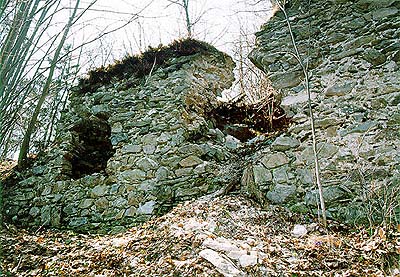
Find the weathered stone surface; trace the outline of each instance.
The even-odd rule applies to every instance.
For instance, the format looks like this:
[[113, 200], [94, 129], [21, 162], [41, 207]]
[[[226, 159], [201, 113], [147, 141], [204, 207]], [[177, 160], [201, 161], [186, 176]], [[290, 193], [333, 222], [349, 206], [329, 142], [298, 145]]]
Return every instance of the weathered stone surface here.
[[178, 152], [185, 155], [189, 155], [191, 154], [198, 155], [198, 156], [203, 154], [203, 150], [199, 145], [195, 144], [186, 144], [188, 145], [184, 145], [180, 147], [179, 146]]
[[349, 127], [345, 130], [341, 131], [340, 134], [341, 136], [345, 136], [354, 133], [364, 133], [368, 131], [373, 130], [378, 124], [378, 122], [374, 121], [369, 121], [362, 123], [354, 126], [354, 125]]
[[339, 119], [335, 118], [331, 118], [327, 117], [329, 118], [324, 118], [315, 120], [315, 126], [316, 128], [320, 128], [324, 129], [332, 126], [336, 126], [335, 127], [341, 124], [343, 121]]
[[[63, 115], [59, 126], [60, 134], [59, 143], [50, 149], [43, 158], [34, 165], [26, 178], [16, 185], [21, 188], [12, 193], [7, 193], [7, 217], [29, 224], [39, 224], [43, 221], [54, 226], [62, 224], [69, 228], [81, 230], [105, 229], [116, 230], [116, 226], [122, 227], [144, 219], [160, 210], [164, 212], [181, 200], [196, 197], [218, 188], [220, 184], [216, 182], [210, 187], [207, 180], [216, 178], [221, 171], [221, 162], [234, 148], [232, 143], [225, 145], [225, 134], [209, 125], [204, 115], [217, 104], [217, 95], [230, 86], [234, 80], [233, 71], [234, 64], [231, 58], [215, 49], [211, 48], [201, 53], [175, 58], [167, 62], [169, 69], [161, 67], [154, 70], [150, 80], [146, 82], [112, 79], [112, 86], [100, 88], [96, 91], [70, 94], [70, 107]], [[25, 214], [36, 217], [34, 221], [17, 215], [20, 208], [26, 210]], [[62, 207], [63, 220], [59, 219], [61, 212], [58, 207]], [[17, 203], [18, 207], [14, 208], [10, 203]], [[212, 132], [216, 136], [207, 136]]]
[[278, 167], [282, 165], [290, 163], [289, 162], [289, 160], [287, 156], [283, 153], [277, 152], [279, 153], [269, 154], [265, 155], [261, 160], [261, 162], [266, 168], [270, 169]]
[[[291, 106], [300, 104], [305, 103], [308, 101], [308, 94], [306, 93], [297, 93], [299, 94], [291, 95], [287, 96], [282, 99], [281, 106], [285, 107], [286, 106]], [[316, 96], [315, 92], [311, 95], [311, 99], [314, 99]]]
[[29, 212], [29, 214], [33, 217], [35, 217], [39, 215], [40, 211], [41, 210], [37, 207], [32, 207]]
[[296, 176], [301, 184], [305, 185], [309, 185], [314, 183], [313, 179], [313, 175], [311, 171], [312, 170], [302, 168], [298, 168], [297, 170], [296, 168]]
[[244, 268], [246, 267], [250, 267], [256, 265], [258, 261], [258, 255], [257, 251], [251, 251], [250, 254], [248, 254], [240, 256], [239, 261], [240, 265]]
[[106, 194], [107, 194], [109, 188], [107, 187], [109, 186], [103, 185], [99, 185], [95, 187], [91, 190], [91, 196], [94, 197], [100, 197], [105, 195]]
[[192, 175], [194, 171], [192, 167], [188, 167], [184, 168], [180, 168], [176, 170], [175, 171], [175, 176], [177, 177], [188, 176]]
[[[324, 187], [323, 189], [323, 193], [324, 199], [326, 204], [330, 205], [333, 202], [340, 199], [345, 196], [345, 192], [337, 186], [333, 186], [329, 187]], [[318, 190], [313, 190], [308, 192], [307, 192], [304, 198], [305, 201], [307, 205], [316, 206], [319, 202], [319, 194]]]
[[284, 151], [289, 149], [298, 147], [300, 144], [300, 142], [296, 139], [289, 137], [278, 137], [272, 144], [272, 149], [275, 150], [280, 151]]
[[42, 175], [45, 171], [46, 167], [44, 166], [36, 166], [32, 168], [32, 173], [35, 175]]
[[307, 234], [308, 231], [307, 230], [306, 226], [298, 224], [296, 224], [293, 229], [292, 232], [291, 232], [294, 237], [301, 237]]
[[114, 207], [119, 208], [123, 208], [128, 202], [128, 200], [122, 197], [119, 197], [113, 201], [111, 205]]
[[124, 153], [137, 153], [141, 152], [142, 148], [141, 145], [137, 145], [127, 144], [128, 145], [124, 145], [121, 150], [123, 154]]
[[169, 176], [171, 176], [171, 172], [168, 168], [164, 167], [159, 167], [156, 172], [155, 174], [156, 180], [161, 181], [167, 179], [168, 179]]
[[237, 149], [240, 145], [241, 144], [240, 140], [239, 140], [232, 136], [228, 135], [229, 136], [226, 136], [225, 146], [229, 149]]
[[288, 167], [283, 166], [278, 168], [277, 168], [272, 171], [273, 179], [273, 180], [275, 184], [288, 183], [289, 179], [288, 172]]
[[149, 171], [150, 170], [156, 169], [158, 167], [158, 163], [155, 161], [147, 157], [142, 157], [144, 158], [139, 159], [136, 163], [139, 168], [145, 172]]
[[202, 245], [207, 248], [209, 248], [218, 251], [226, 252], [239, 251], [240, 249], [237, 245], [233, 244], [230, 240], [222, 237], [220, 237], [215, 239], [209, 238], [205, 239]]
[[210, 249], [205, 249], [205, 250], [200, 251], [199, 256], [208, 261], [215, 266], [216, 269], [224, 276], [242, 276], [245, 274], [244, 273], [237, 269], [235, 265], [231, 262], [223, 257], [215, 251]]
[[51, 220], [51, 206], [45, 206], [43, 207], [42, 207], [40, 212], [41, 214], [41, 223], [44, 225], [49, 225]]
[[108, 208], [109, 206], [109, 202], [107, 198], [105, 197], [100, 197], [102, 198], [99, 198], [95, 201], [95, 205], [97, 209], [98, 210], [102, 211]]
[[125, 212], [124, 216], [129, 217], [135, 217], [137, 215], [136, 210], [138, 210], [134, 207], [129, 207], [131, 208], [128, 208]]
[[203, 161], [203, 160], [198, 157], [194, 155], [192, 155], [188, 157], [181, 160], [179, 163], [182, 167], [191, 167], [196, 166], [204, 162]]
[[133, 182], [141, 180], [144, 180], [146, 176], [146, 173], [143, 171], [139, 169], [135, 169], [133, 170], [128, 170], [120, 173], [121, 180], [123, 180], [127, 182]]
[[303, 78], [302, 73], [298, 71], [293, 71], [295, 72], [287, 72], [277, 73], [271, 76], [270, 75], [270, 79], [274, 84], [274, 85], [277, 89], [290, 88], [294, 87], [300, 84], [301, 82], [302, 76]]
[[145, 154], [149, 154], [150, 155], [154, 153], [156, 149], [156, 146], [154, 145], [144, 145], [143, 147], [143, 151]]
[[82, 200], [78, 207], [82, 209], [85, 209], [91, 207], [93, 204], [93, 199], [86, 199]]
[[78, 210], [73, 203], [71, 203], [69, 204], [63, 208], [64, 213], [68, 215], [73, 215], [77, 214]]
[[267, 183], [272, 181], [272, 175], [270, 171], [266, 169], [263, 165], [255, 165], [253, 166], [254, 182], [258, 185], [263, 185]]
[[394, 7], [389, 7], [391, 8], [383, 8], [373, 11], [372, 14], [373, 19], [377, 20], [381, 19], [398, 14], [399, 11], [398, 8]]
[[151, 215], [153, 213], [156, 203], [155, 201], [149, 201], [143, 204], [144, 205], [139, 206], [136, 212], [137, 212], [137, 214]]
[[296, 190], [296, 186], [292, 185], [285, 185], [277, 184], [273, 189], [273, 190], [268, 192], [267, 194], [267, 198], [272, 202], [278, 204], [285, 203], [289, 198], [295, 194]]
[[76, 218], [72, 218], [69, 223], [69, 226], [72, 227], [79, 227], [88, 223], [88, 221], [86, 217], [78, 217]]
[[[339, 147], [333, 144], [325, 143], [318, 143], [317, 146], [317, 154], [319, 158], [324, 159], [332, 158], [338, 151]], [[307, 146], [301, 153], [300, 157], [302, 161], [309, 163], [313, 163], [314, 161], [314, 154], [313, 147], [311, 146]]]
[[181, 187], [177, 189], [175, 193], [177, 198], [184, 199], [189, 199], [189, 198], [194, 196], [198, 194], [199, 192], [199, 188]]
[[386, 56], [379, 51], [375, 49], [369, 49], [365, 51], [363, 55], [363, 58], [370, 63], [376, 66], [380, 65], [386, 62]]
[[337, 84], [336, 84], [326, 89], [325, 95], [329, 97], [332, 96], [343, 96], [351, 92], [355, 85], [354, 83], [350, 82], [351, 83]]
[[116, 134], [112, 134], [111, 137], [111, 142], [113, 146], [115, 146], [122, 142], [126, 142], [128, 139], [128, 135], [124, 133], [118, 133]]

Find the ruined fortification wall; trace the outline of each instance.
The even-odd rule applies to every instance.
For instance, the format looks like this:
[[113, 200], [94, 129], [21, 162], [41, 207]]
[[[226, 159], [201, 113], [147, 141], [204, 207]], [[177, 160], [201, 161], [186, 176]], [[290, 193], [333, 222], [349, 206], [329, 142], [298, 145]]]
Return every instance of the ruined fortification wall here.
[[[400, 70], [400, 1], [378, 1], [370, 0], [348, 1], [290, 1], [286, 8], [297, 45], [303, 60], [309, 66], [310, 80], [316, 123], [318, 146], [322, 177], [329, 215], [352, 222], [365, 218], [365, 208], [374, 196], [382, 192], [381, 188], [395, 188], [399, 186], [400, 154]], [[304, 211], [315, 208], [318, 198], [313, 176], [313, 158], [311, 144], [311, 134], [307, 103], [307, 97], [304, 87], [304, 76], [295, 58], [287, 53], [294, 51], [286, 21], [282, 12], [277, 12], [271, 21], [267, 22], [257, 34], [257, 45], [250, 57], [255, 64], [269, 75], [274, 87], [282, 94], [282, 106], [293, 119], [294, 123], [285, 134], [278, 138], [273, 144], [253, 157], [251, 164], [244, 174], [242, 182], [245, 190], [252, 190], [252, 194], [258, 198], [284, 204], [297, 211]], [[384, 210], [383, 197], [377, 205], [379, 211]], [[395, 195], [394, 202], [400, 201]]]
[[22, 181], [9, 187], [4, 190], [6, 219], [15, 224], [74, 228], [80, 230], [121, 230], [124, 226], [145, 220], [150, 216], [164, 212], [180, 201], [193, 198], [215, 190], [222, 184], [218, 179], [219, 173], [225, 162], [232, 159], [231, 149], [236, 147], [234, 140], [227, 144], [224, 134], [207, 123], [204, 114], [216, 105], [217, 95], [232, 84], [234, 63], [231, 58], [216, 50], [209, 49], [205, 52], [170, 59], [162, 66], [142, 78], [128, 77], [118, 82], [114, 81], [91, 92], [78, 87], [72, 94], [70, 108], [63, 114], [59, 129], [60, 136], [54, 146], [37, 159], [33, 167], [23, 173]]
[[[224, 169], [237, 163], [237, 157], [232, 150], [237, 147], [237, 140], [226, 136], [205, 117], [205, 113], [216, 106], [216, 95], [231, 85], [233, 62], [229, 57], [215, 50], [169, 59], [164, 66], [148, 72], [142, 79], [122, 73], [123, 80], [85, 91], [79, 90], [71, 96], [71, 108], [63, 115], [57, 144], [39, 158], [31, 169], [25, 172], [18, 184], [4, 190], [6, 219], [17, 224], [63, 226], [80, 230], [121, 230], [124, 226], [145, 220], [150, 216], [164, 212], [179, 201], [196, 197], [215, 190], [231, 177]], [[347, 1], [302, 1], [290, 1], [287, 10], [299, 50], [309, 69], [324, 194], [329, 216], [351, 222], [366, 220], [366, 207], [376, 199], [377, 214], [375, 219], [380, 220], [385, 209], [380, 197], [383, 188], [398, 188], [400, 178], [400, 73], [399, 69], [400, 57], [400, 1], [379, 1], [369, 0]], [[269, 75], [273, 85], [282, 96], [282, 106], [294, 122], [288, 130], [268, 145], [268, 140], [255, 139], [249, 147], [260, 150], [245, 157], [240, 189], [265, 204], [271, 203], [284, 205], [298, 212], [316, 211], [318, 197], [314, 179], [310, 124], [303, 75], [295, 59], [286, 53], [293, 51], [287, 23], [280, 11], [257, 34], [257, 45], [249, 58]]]

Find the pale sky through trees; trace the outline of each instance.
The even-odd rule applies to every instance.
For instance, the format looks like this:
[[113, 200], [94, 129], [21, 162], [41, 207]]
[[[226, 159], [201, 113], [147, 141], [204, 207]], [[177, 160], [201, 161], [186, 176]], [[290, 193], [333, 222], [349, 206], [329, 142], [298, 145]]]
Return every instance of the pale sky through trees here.
[[[186, 35], [185, 22], [177, 5], [172, 5], [166, 0], [138, 0], [134, 1], [122, 0], [98, 0], [93, 7], [93, 11], [88, 12], [82, 22], [88, 22], [83, 32], [78, 33], [78, 37], [88, 40], [100, 32], [118, 27], [131, 18], [133, 13], [143, 10], [139, 18], [123, 28], [105, 37], [102, 41], [102, 46], [110, 49], [110, 60], [119, 59], [127, 53], [134, 54], [144, 50], [150, 45], [155, 47], [161, 43], [166, 45], [173, 40]], [[245, 0], [241, 1], [227, 0], [189, 0], [192, 21], [198, 20], [193, 27], [194, 38], [206, 41], [214, 45], [221, 50], [233, 54], [233, 46], [239, 37], [241, 27], [251, 37], [268, 18], [270, 5], [268, 0], [263, 1]], [[260, 2], [254, 6], [248, 2]], [[100, 49], [97, 45], [94, 49]]]

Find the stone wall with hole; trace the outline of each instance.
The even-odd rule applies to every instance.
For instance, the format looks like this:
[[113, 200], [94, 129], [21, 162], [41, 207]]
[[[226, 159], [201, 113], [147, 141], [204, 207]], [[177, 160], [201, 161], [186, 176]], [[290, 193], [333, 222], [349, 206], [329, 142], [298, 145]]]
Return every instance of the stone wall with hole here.
[[[72, 94], [70, 108], [63, 114], [57, 143], [36, 160], [32, 168], [21, 173], [16, 185], [6, 187], [4, 193], [6, 220], [23, 225], [66, 227], [82, 231], [95, 230], [118, 230], [166, 211], [178, 202], [212, 192], [227, 183], [232, 184], [240, 167], [241, 190], [264, 204], [272, 203], [286, 206], [297, 212], [316, 211], [318, 200], [314, 179], [314, 164], [308, 107], [302, 71], [294, 57], [287, 53], [294, 52], [286, 21], [280, 11], [257, 32], [257, 45], [249, 58], [269, 75], [273, 85], [282, 96], [282, 106], [293, 122], [287, 131], [276, 139], [260, 136], [244, 143], [224, 134], [216, 128], [206, 115], [218, 105], [216, 95], [232, 85], [234, 64], [231, 58], [216, 50], [168, 60], [166, 64], [144, 78], [138, 79], [132, 76], [85, 94], [77, 91]], [[302, 59], [309, 69], [322, 181], [329, 216], [351, 222], [366, 220], [380, 220], [385, 216], [393, 218], [394, 211], [384, 207], [395, 207], [400, 200], [398, 191], [400, 176], [400, 40], [400, 1], [387, 0], [327, 1], [290, 0], [287, 9], [294, 36]], [[367, 217], [371, 208], [376, 209], [373, 217]]]
[[[376, 213], [372, 219], [379, 221], [388, 213], [394, 215], [385, 201], [385, 194], [391, 194], [392, 208], [399, 204], [400, 152], [400, 1], [381, 1], [369, 0], [347, 1], [302, 1], [290, 1], [286, 8], [295, 40], [303, 62], [308, 65], [318, 145], [324, 194], [329, 216], [353, 222], [368, 219], [368, 208], [372, 203]], [[291, 55], [294, 51], [287, 23], [283, 13], [279, 11], [262, 28], [257, 34], [257, 46], [249, 56], [257, 66], [269, 75], [275, 89], [282, 94], [282, 106], [294, 122], [287, 132], [274, 141], [270, 147], [264, 149], [253, 156], [242, 178], [243, 189], [262, 201], [270, 201], [288, 206], [297, 211], [305, 211], [316, 208], [318, 196], [314, 182], [314, 166], [309, 115], [303, 73], [296, 59]], [[400, 212], [397, 207], [398, 221]]]
[[152, 215], [163, 213], [179, 201], [190, 199], [217, 190], [224, 182], [219, 179], [226, 163], [234, 160], [235, 155], [231, 150], [237, 147], [238, 140], [227, 137], [208, 123], [203, 115], [216, 106], [218, 95], [232, 84], [234, 63], [230, 57], [216, 50], [184, 57], [174, 58], [145, 78], [138, 79], [134, 77], [102, 87], [93, 93], [84, 94], [78, 90], [71, 94], [71, 106], [62, 116], [57, 143], [38, 158], [32, 168], [21, 173], [19, 183], [4, 189], [4, 207], [6, 219], [14, 224], [73, 228], [81, 231], [96, 230], [122, 230], [125, 226], [146, 220]]

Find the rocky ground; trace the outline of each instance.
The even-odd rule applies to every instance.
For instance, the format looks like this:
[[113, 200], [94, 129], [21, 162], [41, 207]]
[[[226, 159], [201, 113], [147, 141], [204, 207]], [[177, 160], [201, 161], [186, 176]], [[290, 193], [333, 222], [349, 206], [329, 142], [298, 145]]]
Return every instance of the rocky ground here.
[[134, 227], [123, 233], [113, 235], [79, 234], [68, 231], [44, 230], [22, 230], [6, 224], [1, 234], [2, 255], [1, 276], [172, 276], [400, 276], [400, 231], [397, 227], [391, 229], [378, 227], [368, 230], [347, 227], [335, 222], [329, 222], [329, 230], [325, 231], [310, 217], [294, 214], [280, 207], [273, 206], [263, 210], [248, 199], [235, 195], [216, 197], [205, 197], [179, 205], [166, 215], [156, 218], [141, 226]]

